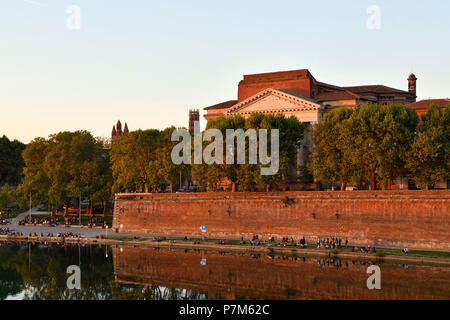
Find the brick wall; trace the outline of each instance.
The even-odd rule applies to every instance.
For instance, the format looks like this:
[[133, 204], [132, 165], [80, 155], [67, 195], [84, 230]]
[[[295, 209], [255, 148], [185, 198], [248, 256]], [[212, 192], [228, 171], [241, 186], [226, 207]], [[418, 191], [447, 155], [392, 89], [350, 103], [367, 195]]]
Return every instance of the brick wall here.
[[[269, 193], [222, 193], [125, 195], [121, 194], [117, 195], [113, 226], [121, 232], [190, 236], [201, 236], [200, 226], [207, 225], [207, 237], [239, 238], [243, 236], [249, 239], [254, 233], [264, 238], [289, 236], [298, 239], [305, 235], [308, 240], [313, 240], [319, 237], [338, 236], [356, 244], [417, 248], [450, 249], [450, 191], [429, 191], [373, 192], [360, 191], [356, 192], [291, 192]], [[286, 202], [287, 197], [292, 200]]]
[[312, 77], [308, 70], [294, 70], [296, 71], [279, 72], [250, 75], [244, 75], [244, 79], [238, 84], [238, 101], [240, 102], [268, 88], [277, 89], [283, 89], [308, 98], [312, 97]]

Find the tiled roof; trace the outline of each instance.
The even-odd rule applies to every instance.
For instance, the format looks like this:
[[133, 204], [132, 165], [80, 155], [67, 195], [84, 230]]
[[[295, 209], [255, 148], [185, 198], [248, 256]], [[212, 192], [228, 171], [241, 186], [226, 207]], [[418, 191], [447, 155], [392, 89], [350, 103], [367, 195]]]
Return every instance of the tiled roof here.
[[382, 85], [364, 85], [362, 86], [342, 87], [345, 89], [357, 94], [366, 93], [373, 93], [382, 94], [397, 93], [412, 94], [407, 91], [397, 89], [389, 87]]
[[316, 95], [315, 97], [317, 101], [326, 101], [343, 100], [356, 99], [360, 99], [361, 97], [360, 96], [348, 91], [337, 91], [333, 92], [323, 92]]
[[432, 105], [436, 105], [441, 107], [445, 107], [450, 105], [450, 99], [426, 99], [428, 100], [423, 100], [419, 101], [406, 105], [407, 107], [416, 108], [414, 109], [426, 108], [430, 107]]
[[239, 101], [235, 100], [230, 100], [225, 102], [224, 102], [211, 106], [204, 108], [204, 110], [222, 109], [231, 107], [232, 106], [234, 105]]

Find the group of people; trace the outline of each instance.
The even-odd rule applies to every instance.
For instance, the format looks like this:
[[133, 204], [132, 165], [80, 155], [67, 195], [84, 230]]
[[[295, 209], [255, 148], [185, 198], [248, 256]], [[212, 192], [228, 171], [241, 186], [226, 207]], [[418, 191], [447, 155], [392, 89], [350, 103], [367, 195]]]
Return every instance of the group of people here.
[[83, 235], [70, 232], [66, 232], [64, 233], [58, 233], [57, 236], [59, 238], [64, 238], [62, 239], [69, 238], [80, 238], [84, 237]]
[[29, 217], [31, 216], [26, 216], [25, 218], [20, 221], [19, 220], [19, 225], [26, 225], [30, 224], [36, 226], [36, 225], [51, 226], [55, 226], [60, 225], [60, 223], [56, 218], [52, 217], [39, 217], [35, 216]]
[[[271, 236], [268, 240], [269, 245], [270, 244], [276, 244], [281, 247], [285, 247], [289, 245], [296, 247], [302, 248], [306, 248], [307, 244], [306, 240], [304, 236], [297, 242], [293, 237], [289, 237], [287, 236], [282, 238], [281, 242], [277, 242], [275, 238], [276, 237]], [[266, 243], [261, 239], [260, 239], [258, 235], [253, 235], [251, 240], [249, 242], [251, 246], [258, 246], [264, 243]], [[245, 238], [241, 237], [240, 242], [241, 246], [242, 245], [246, 244]]]
[[0, 235], [17, 236], [23, 235], [20, 232], [18, 233], [12, 231], [8, 228], [0, 228]]
[[371, 253], [376, 253], [376, 248], [369, 245], [365, 247], [359, 247], [361, 248], [355, 247], [357, 246], [352, 247], [352, 252], [357, 252], [368, 253], [373, 252]]
[[321, 248], [332, 249], [341, 248], [345, 245], [346, 249], [348, 246], [348, 239], [345, 240], [345, 243], [341, 238], [335, 237], [328, 237], [325, 239], [320, 239], [320, 237], [317, 241], [317, 248]]

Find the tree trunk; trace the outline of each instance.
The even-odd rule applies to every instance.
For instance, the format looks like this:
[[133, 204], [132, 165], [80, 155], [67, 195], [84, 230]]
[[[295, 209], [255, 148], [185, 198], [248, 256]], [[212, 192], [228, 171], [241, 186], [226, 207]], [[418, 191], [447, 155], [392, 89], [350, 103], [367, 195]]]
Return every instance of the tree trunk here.
[[145, 193], [149, 193], [148, 192], [149, 188], [148, 190], [148, 185], [146, 184], [144, 184], [144, 187]]
[[426, 191], [429, 191], [430, 188], [428, 184], [426, 186]]
[[346, 187], [346, 185], [347, 184], [343, 183], [341, 185], [341, 191], [345, 191]]
[[91, 200], [88, 201], [90, 202], [89, 209], [89, 214], [92, 215], [93, 211], [93, 201]]
[[376, 173], [372, 172], [371, 183], [371, 190], [375, 190], [376, 188], [375, 174]]
[[270, 185], [267, 184], [266, 187], [266, 192], [270, 192]]
[[236, 185], [233, 181], [232, 184], [232, 192], [236, 192]]

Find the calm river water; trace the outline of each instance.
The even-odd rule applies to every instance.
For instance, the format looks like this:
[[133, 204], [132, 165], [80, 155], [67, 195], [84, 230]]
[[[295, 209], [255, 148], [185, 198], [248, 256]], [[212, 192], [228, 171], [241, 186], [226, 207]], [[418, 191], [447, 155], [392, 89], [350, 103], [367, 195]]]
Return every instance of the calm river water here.
[[[382, 290], [367, 290], [366, 281], [369, 276], [366, 272], [372, 262], [366, 261], [304, 257], [299, 253], [287, 256], [252, 254], [240, 254], [217, 251], [174, 249], [121, 246], [107, 247], [103, 246], [73, 245], [61, 246], [57, 245], [0, 243], [0, 299], [40, 299], [44, 300], [75, 299], [186, 299], [191, 300], [214, 299], [450, 299], [450, 267], [386, 262], [380, 263]], [[67, 286], [67, 267], [73, 265], [81, 266], [81, 290], [70, 290]]]

